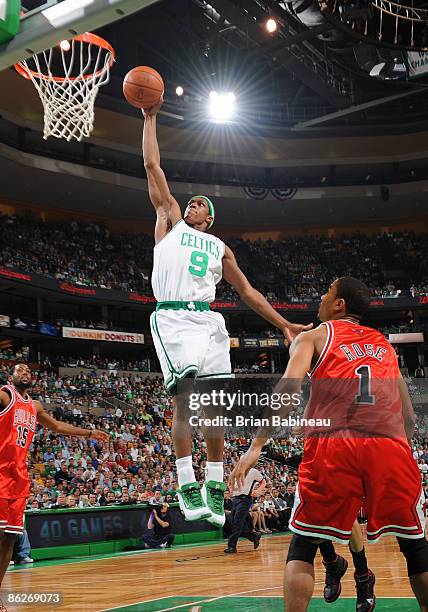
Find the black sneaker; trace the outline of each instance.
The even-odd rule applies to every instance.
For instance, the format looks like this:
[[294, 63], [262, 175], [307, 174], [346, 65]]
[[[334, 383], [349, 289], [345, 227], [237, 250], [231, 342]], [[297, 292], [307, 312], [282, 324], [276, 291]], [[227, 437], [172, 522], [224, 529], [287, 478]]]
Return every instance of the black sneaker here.
[[356, 612], [371, 612], [375, 609], [376, 599], [374, 592], [375, 576], [371, 570], [369, 570], [367, 575], [363, 578], [354, 575], [356, 585], [357, 595]]
[[224, 549], [224, 553], [228, 554], [232, 554], [237, 553], [237, 549], [236, 548], [226, 547], [228, 548]]
[[341, 593], [341, 579], [347, 570], [348, 566], [348, 562], [344, 557], [337, 555], [336, 561], [332, 563], [323, 563], [326, 569], [324, 592], [323, 591], [324, 599], [327, 603], [333, 603], [338, 599]]
[[253, 543], [254, 547], [254, 551], [255, 550], [259, 547], [261, 538], [261, 534], [260, 533], [256, 533], [258, 534], [255, 534], [255, 538], [256, 538]]

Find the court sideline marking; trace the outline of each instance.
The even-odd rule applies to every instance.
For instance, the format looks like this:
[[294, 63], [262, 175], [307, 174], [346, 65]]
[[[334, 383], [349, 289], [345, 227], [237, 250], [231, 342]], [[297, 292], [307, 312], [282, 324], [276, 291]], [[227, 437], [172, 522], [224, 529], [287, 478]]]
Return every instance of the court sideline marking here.
[[[206, 598], [201, 600], [187, 602], [180, 605], [162, 609], [157, 612], [167, 612], [178, 609], [188, 606], [193, 606], [204, 603], [209, 603], [220, 599], [245, 595], [245, 594], [263, 591], [267, 591], [283, 587], [270, 587], [239, 592], [230, 594], [226, 594], [207, 599]], [[171, 598], [171, 596], [167, 596], [160, 598], [137, 602], [133, 604], [129, 604], [129, 607], [137, 605], [144, 604]], [[117, 606], [113, 608], [109, 608], [100, 610], [99, 612], [109, 612], [115, 610], [119, 610], [124, 608], [123, 604], [122, 606]], [[280, 595], [275, 597], [281, 597]]]

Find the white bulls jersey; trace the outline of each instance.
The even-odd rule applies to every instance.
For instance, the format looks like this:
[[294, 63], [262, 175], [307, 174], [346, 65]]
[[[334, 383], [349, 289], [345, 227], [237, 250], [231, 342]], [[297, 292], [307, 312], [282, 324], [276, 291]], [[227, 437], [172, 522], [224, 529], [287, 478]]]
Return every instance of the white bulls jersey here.
[[199, 231], [187, 225], [183, 220], [179, 220], [172, 229], [154, 248], [154, 259], [152, 277], [152, 287], [156, 301], [197, 301], [212, 302], [215, 298], [215, 285], [222, 279], [222, 260], [225, 250], [225, 245], [219, 238]]

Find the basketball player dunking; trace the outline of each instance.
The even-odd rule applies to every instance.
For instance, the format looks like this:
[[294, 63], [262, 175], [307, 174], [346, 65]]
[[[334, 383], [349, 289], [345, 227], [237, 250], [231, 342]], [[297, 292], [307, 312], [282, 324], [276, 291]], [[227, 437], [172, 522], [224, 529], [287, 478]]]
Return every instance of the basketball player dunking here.
[[[158, 304], [151, 316], [151, 327], [153, 339], [167, 388], [175, 394], [177, 382], [186, 377], [211, 378], [228, 377], [231, 373], [229, 338], [222, 315], [211, 311], [210, 304], [215, 298], [215, 286], [223, 276], [252, 309], [284, 333], [290, 341], [301, 331], [313, 327], [292, 324], [282, 317], [249, 282], [238, 266], [232, 251], [218, 238], [206, 233], [214, 224], [215, 213], [213, 204], [207, 196], [194, 196], [189, 200], [183, 216], [177, 202], [171, 194], [164, 174], [160, 166], [160, 156], [156, 133], [156, 115], [162, 104], [162, 100], [157, 106], [144, 112], [143, 151], [150, 198], [156, 212], [155, 241], [152, 286]], [[206, 480], [201, 491], [192, 466], [192, 445], [191, 430], [183, 423], [190, 415], [177, 416], [178, 402], [174, 400], [173, 437], [179, 486], [178, 499], [186, 520], [197, 520], [205, 518], [215, 525], [223, 525], [225, 520], [224, 510], [223, 455], [224, 439], [205, 434], [207, 449]]]
[[[326, 414], [340, 425], [336, 431], [306, 436], [303, 459], [299, 467], [299, 481], [289, 527], [294, 533], [288, 553], [284, 590], [286, 610], [294, 612], [306, 612], [314, 589], [314, 560], [320, 541], [331, 540], [347, 544], [364, 495], [368, 515], [367, 534], [369, 542], [375, 542], [383, 535], [395, 535], [401, 551], [406, 559], [410, 584], [423, 612], [428, 612], [428, 545], [424, 534], [423, 497], [420, 473], [409, 446], [414, 427], [414, 414], [407, 388], [401, 376], [394, 350], [381, 333], [358, 323], [371, 302], [369, 290], [362, 282], [350, 277], [342, 277], [334, 282], [321, 300], [319, 318], [323, 323], [317, 328], [297, 337], [290, 348], [290, 360], [280, 386], [290, 391], [298, 389], [306, 373], [311, 371], [312, 387], [310, 405], [316, 411], [307, 416]], [[247, 453], [240, 458], [231, 475], [231, 482], [241, 483], [247, 471], [258, 461], [265, 438], [256, 437]], [[357, 611], [374, 609], [374, 599], [357, 598]]]
[[[32, 400], [28, 393], [32, 383], [31, 369], [25, 364], [18, 364], [13, 369], [11, 383], [0, 387], [0, 424], [1, 428], [0, 453], [0, 586], [12, 556], [16, 536], [23, 533], [24, 525], [24, 512], [30, 489], [26, 460], [28, 451], [39, 423], [52, 431], [67, 436], [77, 436], [106, 441], [110, 438], [107, 433], [96, 430], [88, 430], [57, 421], [46, 412], [39, 401]], [[0, 612], [7, 609], [0, 604]]]

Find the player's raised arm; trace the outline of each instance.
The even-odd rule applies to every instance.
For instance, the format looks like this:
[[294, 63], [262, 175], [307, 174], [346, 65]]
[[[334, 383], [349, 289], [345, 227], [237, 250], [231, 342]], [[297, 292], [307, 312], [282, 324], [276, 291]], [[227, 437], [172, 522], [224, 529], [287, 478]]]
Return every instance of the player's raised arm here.
[[148, 181], [149, 195], [151, 201], [156, 211], [157, 217], [155, 229], [155, 243], [159, 242], [182, 217], [179, 205], [170, 192], [165, 175], [160, 165], [160, 155], [156, 132], [156, 116], [163, 103], [162, 98], [159, 104], [147, 110], [143, 111], [144, 117], [143, 142], [143, 153], [144, 163]]
[[67, 423], [56, 420], [45, 411], [40, 402], [34, 400], [34, 403], [37, 409], [37, 418], [39, 423], [45, 427], [57, 433], [69, 436], [76, 436], [96, 439], [102, 441], [109, 441], [109, 435], [105, 432], [98, 430], [85, 429], [73, 426]]
[[228, 283], [234, 288], [244, 302], [258, 314], [282, 331], [287, 339], [290, 343], [301, 331], [311, 330], [313, 324], [306, 325], [294, 324], [285, 319], [277, 312], [273, 308], [262, 294], [253, 287], [239, 267], [237, 263], [234, 255], [230, 248], [226, 246], [225, 253], [223, 260], [223, 276]]

